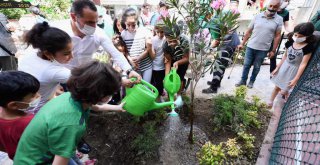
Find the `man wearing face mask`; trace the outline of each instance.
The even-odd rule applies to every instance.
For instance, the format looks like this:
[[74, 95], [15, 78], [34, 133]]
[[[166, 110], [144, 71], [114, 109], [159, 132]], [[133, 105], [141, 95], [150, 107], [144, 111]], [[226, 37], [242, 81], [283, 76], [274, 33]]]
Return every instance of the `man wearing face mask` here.
[[40, 96], [38, 92], [40, 85], [39, 81], [36, 78], [29, 74], [21, 71], [5, 71], [0, 73], [0, 131], [0, 151], [8, 153], [9, 158], [13, 160], [19, 140], [24, 130], [32, 119], [34, 116], [26, 113], [27, 108], [36, 107], [40, 100]]
[[133, 71], [130, 65], [123, 55], [113, 45], [111, 40], [105, 33], [101, 28], [97, 27], [98, 19], [98, 14], [97, 9], [95, 5], [92, 1], [84, 0], [78, 0], [73, 2], [70, 15], [71, 19], [68, 23], [70, 25], [62, 24], [68, 22], [58, 22], [50, 24], [57, 27], [67, 32], [72, 38], [73, 50], [72, 52], [74, 56], [69, 65], [69, 69], [79, 65], [84, 62], [86, 62], [91, 59], [93, 54], [97, 51], [100, 46], [107, 52], [111, 55], [115, 63], [120, 66], [123, 71], [130, 77], [137, 77], [137, 82], [141, 80], [141, 76], [137, 73]]
[[286, 32], [290, 32], [291, 30], [289, 28], [289, 11], [286, 9], [289, 4], [290, 0], [283, 0], [283, 1], [278, 11], [277, 10], [277, 14], [283, 18], [284, 28]]
[[[283, 24], [283, 20], [281, 16], [277, 15], [276, 11], [277, 12], [281, 5], [281, 0], [271, 0], [268, 5], [267, 10], [255, 16], [255, 17], [251, 22], [244, 36], [242, 43], [237, 47], [241, 50], [249, 39], [246, 50], [244, 65], [241, 80], [235, 85], [237, 86], [246, 85], [247, 83], [248, 75], [252, 64], [253, 66], [253, 70], [248, 84], [248, 88], [253, 88], [254, 83], [258, 74], [260, 70], [261, 65], [265, 57], [268, 55], [269, 58], [272, 58], [274, 55], [281, 38], [281, 32]], [[272, 41], [275, 43], [271, 51], [269, 51]]]

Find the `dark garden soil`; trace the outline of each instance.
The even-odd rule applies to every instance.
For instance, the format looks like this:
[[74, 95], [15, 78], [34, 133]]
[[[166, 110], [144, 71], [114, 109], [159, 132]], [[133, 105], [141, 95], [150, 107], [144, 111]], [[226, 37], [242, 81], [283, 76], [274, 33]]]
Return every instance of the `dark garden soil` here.
[[[142, 124], [153, 119], [153, 114], [149, 115], [138, 122], [130, 115], [126, 113], [100, 113], [90, 116], [86, 140], [91, 145], [92, 149], [90, 154], [90, 158], [94, 158], [98, 160], [98, 165], [117, 164], [150, 164], [154, 165], [161, 164], [171, 164], [171, 161], [165, 160], [167, 156], [162, 152], [169, 150], [174, 150], [178, 148], [179, 151], [173, 151], [179, 154], [176, 159], [183, 159], [183, 161], [174, 161], [179, 164], [197, 164], [196, 153], [205, 142], [209, 140], [214, 144], [227, 141], [228, 138], [236, 138], [235, 134], [228, 130], [216, 132], [213, 131], [214, 127], [211, 120], [212, 116], [212, 99], [195, 99], [195, 118], [194, 122], [195, 128], [195, 145], [190, 145], [187, 141], [187, 137], [176, 136], [175, 144], [180, 142], [179, 147], [171, 148], [171, 144], [162, 141], [162, 144], [168, 144], [166, 145], [161, 145], [157, 154], [152, 158], [145, 159], [143, 153], [134, 150], [132, 146], [132, 142], [143, 130]], [[259, 115], [260, 121], [263, 123], [261, 129], [251, 129], [247, 131], [256, 137], [255, 146], [256, 146], [253, 158], [252, 160], [241, 160], [238, 164], [254, 164], [257, 157], [269, 123], [270, 115], [266, 113]], [[188, 122], [188, 111], [185, 107], [179, 112], [182, 125], [182, 127], [176, 131], [185, 132], [180, 135], [186, 136], [189, 129]], [[159, 139], [166, 139], [163, 136], [169, 120], [168, 119], [157, 125]]]

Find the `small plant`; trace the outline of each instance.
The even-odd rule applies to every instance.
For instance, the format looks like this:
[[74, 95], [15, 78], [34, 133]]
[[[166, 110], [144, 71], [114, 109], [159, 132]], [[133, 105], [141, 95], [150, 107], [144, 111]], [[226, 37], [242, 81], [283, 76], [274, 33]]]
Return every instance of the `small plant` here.
[[244, 132], [244, 131], [240, 132], [239, 131], [238, 136], [239, 140], [243, 142], [242, 148], [246, 151], [245, 154], [249, 159], [253, 159], [252, 158], [254, 151], [254, 144], [253, 144], [255, 140], [255, 136], [252, 135]]
[[238, 97], [244, 99], [245, 99], [245, 98], [247, 94], [247, 87], [243, 85], [241, 86], [236, 88], [236, 97]]
[[261, 106], [264, 105], [260, 103], [260, 99], [257, 97], [253, 97], [253, 104], [245, 100], [247, 88], [243, 86], [237, 88], [235, 92], [236, 96], [232, 96], [224, 94], [220, 94], [213, 99], [213, 118], [214, 130], [217, 131], [221, 129], [229, 128], [236, 133], [238, 132], [245, 131], [249, 127], [254, 127], [261, 128], [261, 123], [258, 118], [258, 113], [260, 110], [266, 108]]
[[143, 157], [147, 159], [155, 156], [157, 152], [157, 150], [160, 144], [160, 140], [158, 139], [155, 127], [156, 123], [154, 122], [146, 122], [143, 127], [144, 127], [144, 129], [143, 133], [139, 135], [133, 140], [132, 145], [133, 149], [134, 149], [139, 153], [143, 153]]
[[218, 144], [220, 145], [215, 145], [210, 142], [206, 142], [202, 147], [200, 151], [199, 157], [198, 158], [200, 162], [200, 165], [209, 165], [222, 164], [225, 162], [226, 158], [225, 153], [224, 155], [225, 149], [224, 151], [222, 143]]
[[231, 157], [239, 157], [242, 152], [241, 153], [241, 148], [237, 143], [236, 139], [234, 138], [235, 139], [230, 139], [225, 143], [226, 145], [227, 150], [227, 154]]
[[27, 13], [28, 13], [26, 9], [10, 8], [6, 8], [4, 9], [0, 9], [0, 13], [2, 13], [7, 16], [8, 19], [20, 19], [22, 15], [26, 14]]

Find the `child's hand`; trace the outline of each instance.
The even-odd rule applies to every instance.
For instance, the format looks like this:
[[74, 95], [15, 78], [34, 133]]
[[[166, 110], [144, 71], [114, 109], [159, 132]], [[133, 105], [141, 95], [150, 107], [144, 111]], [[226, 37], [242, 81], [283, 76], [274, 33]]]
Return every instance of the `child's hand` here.
[[135, 63], [138, 63], [140, 61], [139, 57], [132, 57], [132, 61]]
[[178, 69], [178, 62], [175, 62], [173, 65], [174, 68]]
[[298, 80], [294, 79], [291, 81], [290, 82], [288, 86], [291, 88], [292, 88], [297, 84]]
[[274, 68], [274, 70], [271, 74], [272, 77], [274, 77], [277, 73], [279, 70], [278, 66], [275, 70]]
[[123, 107], [125, 104], [125, 102], [122, 103], [118, 105], [117, 106], [116, 112], [117, 111], [125, 112], [127, 111], [123, 109]]

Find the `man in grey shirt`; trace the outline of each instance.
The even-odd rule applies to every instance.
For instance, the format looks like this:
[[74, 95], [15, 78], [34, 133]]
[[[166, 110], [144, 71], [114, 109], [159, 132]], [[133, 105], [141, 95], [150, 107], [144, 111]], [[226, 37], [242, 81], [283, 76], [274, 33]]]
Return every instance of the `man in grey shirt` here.
[[[248, 84], [248, 88], [252, 88], [258, 74], [260, 70], [261, 65], [265, 57], [268, 55], [269, 58], [272, 58], [275, 54], [278, 43], [279, 44], [281, 37], [281, 32], [283, 24], [283, 20], [281, 16], [277, 15], [277, 11], [281, 5], [281, 0], [271, 0], [267, 6], [267, 10], [255, 16], [255, 17], [251, 22], [246, 32], [242, 42], [237, 48], [242, 49], [250, 36], [250, 39], [247, 45], [244, 64], [241, 80], [235, 85], [237, 86], [246, 85], [249, 71], [250, 71], [251, 65], [253, 65], [253, 70]], [[273, 47], [269, 53], [272, 41], [274, 41]]]

